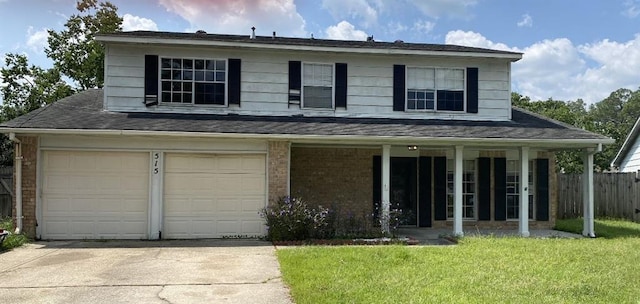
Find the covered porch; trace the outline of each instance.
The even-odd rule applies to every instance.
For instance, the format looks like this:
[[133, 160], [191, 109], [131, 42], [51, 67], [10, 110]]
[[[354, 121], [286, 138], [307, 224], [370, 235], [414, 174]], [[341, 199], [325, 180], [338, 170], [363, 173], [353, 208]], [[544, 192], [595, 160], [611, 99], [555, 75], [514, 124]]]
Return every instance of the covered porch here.
[[[402, 229], [426, 227], [415, 231], [436, 237], [441, 234], [461, 236], [480, 231], [516, 234], [524, 237], [548, 233], [555, 223], [557, 203], [557, 194], [554, 152], [561, 150], [562, 143], [516, 145], [512, 144], [462, 143], [453, 145], [444, 143], [414, 144], [410, 142], [393, 141], [388, 143], [349, 145], [333, 143], [292, 143], [290, 149], [290, 194], [324, 205], [338, 205], [343, 210], [356, 213], [371, 214], [380, 219], [381, 228], [389, 230], [388, 218], [392, 209], [399, 208], [413, 215]], [[583, 147], [567, 147], [582, 150], [585, 176], [583, 187], [585, 202], [583, 235], [595, 237], [593, 218], [593, 156], [600, 148], [599, 144]]]

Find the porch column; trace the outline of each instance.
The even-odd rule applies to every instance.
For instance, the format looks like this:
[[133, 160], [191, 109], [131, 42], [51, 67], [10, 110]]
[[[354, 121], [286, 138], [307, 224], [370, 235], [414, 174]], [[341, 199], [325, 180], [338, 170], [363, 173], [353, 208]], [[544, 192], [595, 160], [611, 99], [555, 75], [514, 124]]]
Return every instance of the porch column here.
[[521, 147], [519, 151], [520, 161], [520, 177], [519, 200], [520, 204], [519, 209], [519, 234], [523, 237], [530, 237], [529, 226], [529, 191], [528, 187], [529, 183], [529, 147]]
[[594, 220], [594, 197], [593, 182], [594, 152], [587, 149], [585, 149], [583, 153], [583, 163], [584, 167], [582, 180], [583, 178], [583, 235], [589, 237], [595, 237]]
[[390, 199], [390, 145], [383, 145], [382, 158], [382, 166], [381, 170], [382, 180], [382, 195], [381, 218], [381, 223], [383, 231], [387, 233], [389, 232]]
[[462, 220], [463, 214], [462, 210], [463, 200], [463, 146], [455, 146], [455, 161], [454, 184], [454, 229], [453, 233], [457, 236], [463, 236], [463, 222]]

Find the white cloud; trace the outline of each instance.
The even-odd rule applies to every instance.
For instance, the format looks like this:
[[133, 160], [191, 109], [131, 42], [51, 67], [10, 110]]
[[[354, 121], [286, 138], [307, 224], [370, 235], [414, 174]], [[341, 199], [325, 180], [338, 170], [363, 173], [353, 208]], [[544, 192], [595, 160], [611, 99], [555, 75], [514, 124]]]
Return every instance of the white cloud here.
[[634, 18], [640, 15], [640, 0], [626, 0], [623, 4], [623, 5], [625, 9], [621, 12], [623, 16], [625, 16], [629, 18]]
[[364, 31], [358, 30], [351, 24], [346, 21], [342, 21], [336, 25], [328, 27], [325, 32], [328, 39], [347, 40], [354, 40], [365, 41], [368, 35]]
[[134, 16], [130, 14], [125, 14], [123, 17], [123, 21], [122, 26], [124, 31], [133, 31], [140, 30], [157, 31], [158, 29], [157, 24], [153, 20], [137, 16]]
[[305, 21], [297, 11], [293, 0], [228, 0], [222, 1], [200, 0], [159, 0], [160, 4], [166, 8], [168, 12], [175, 13], [189, 22], [192, 28], [188, 31], [203, 30], [211, 33], [240, 34], [250, 35], [252, 26], [256, 26], [258, 35], [271, 35], [272, 30], [283, 36], [295, 36], [299, 37], [306, 36]]
[[477, 4], [477, 0], [432, 0], [428, 1], [422, 0], [409, 0], [425, 14], [433, 18], [438, 18], [444, 16], [462, 18], [468, 18], [470, 15], [469, 9]]
[[377, 24], [378, 18], [378, 11], [370, 2], [372, 1], [362, 0], [323, 0], [322, 4], [323, 8], [327, 9], [334, 18], [338, 20], [342, 19], [343, 20], [347, 19], [354, 20], [361, 20], [359, 24], [365, 28], [368, 28]]
[[435, 26], [435, 22], [425, 21], [416, 21], [413, 26], [412, 29], [423, 34], [429, 33], [433, 30]]
[[29, 49], [35, 53], [44, 53], [44, 49], [48, 44], [48, 37], [49, 35], [47, 29], [42, 29], [34, 32], [34, 27], [30, 26], [27, 31], [27, 40], [26, 45]]
[[517, 49], [509, 47], [505, 44], [501, 43], [495, 43], [481, 35], [481, 34], [470, 31], [466, 32], [466, 31], [457, 30], [448, 32], [445, 38], [445, 43], [458, 45], [469, 46], [494, 49], [510, 51], [518, 51]]
[[634, 90], [638, 88], [640, 76], [640, 34], [635, 35], [634, 39], [624, 42], [619, 42], [604, 40], [590, 44], [575, 45], [567, 38], [540, 41], [522, 49], [511, 47], [501, 43], [496, 43], [475, 32], [452, 31], [447, 34], [445, 43], [497, 49], [520, 52], [524, 53], [523, 58], [512, 66], [512, 83], [516, 91], [535, 100], [543, 100], [550, 98], [561, 100], [574, 100], [581, 98], [588, 104], [598, 102], [608, 96], [611, 92], [621, 88], [628, 88]]
[[406, 25], [400, 22], [389, 22], [386, 27], [386, 32], [392, 35], [395, 35], [402, 32], [406, 31], [408, 28]]
[[523, 16], [522, 14], [522, 20], [518, 22], [517, 21], [517, 26], [520, 27], [532, 27], [533, 25], [533, 21], [532, 17], [528, 14], [524, 14]]

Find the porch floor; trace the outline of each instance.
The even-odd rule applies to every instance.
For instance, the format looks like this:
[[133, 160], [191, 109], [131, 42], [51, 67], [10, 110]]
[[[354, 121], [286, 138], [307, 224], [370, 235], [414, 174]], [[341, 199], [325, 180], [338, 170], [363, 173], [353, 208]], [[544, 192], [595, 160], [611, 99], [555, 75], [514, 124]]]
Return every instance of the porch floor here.
[[[444, 236], [448, 236], [452, 235], [452, 228], [428, 228], [406, 227], [400, 227], [397, 234], [400, 237], [406, 237], [418, 240], [422, 244], [446, 245], [450, 242], [442, 238]], [[465, 236], [484, 235], [492, 235], [498, 237], [508, 237], [519, 236], [519, 233], [517, 229], [470, 229], [464, 231]], [[549, 229], [530, 229], [530, 237], [539, 238], [582, 238], [582, 235], [561, 231]]]

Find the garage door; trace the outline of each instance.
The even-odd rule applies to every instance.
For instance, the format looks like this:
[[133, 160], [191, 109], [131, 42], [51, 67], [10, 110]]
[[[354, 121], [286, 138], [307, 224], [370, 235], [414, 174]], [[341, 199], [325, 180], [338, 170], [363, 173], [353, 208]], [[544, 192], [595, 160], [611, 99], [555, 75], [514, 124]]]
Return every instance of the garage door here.
[[43, 155], [42, 206], [42, 238], [47, 239], [139, 239], [147, 237], [147, 220], [149, 172], [149, 153], [62, 151], [45, 151]]
[[265, 205], [265, 155], [218, 155], [196, 154], [167, 154], [165, 158], [163, 238], [217, 238], [225, 236], [234, 236], [245, 235], [252, 236], [264, 234], [264, 224], [258, 213]]

